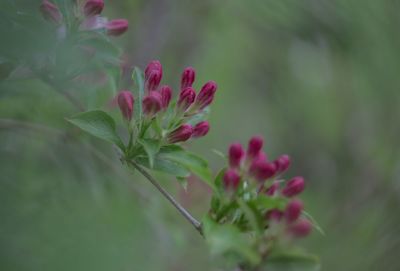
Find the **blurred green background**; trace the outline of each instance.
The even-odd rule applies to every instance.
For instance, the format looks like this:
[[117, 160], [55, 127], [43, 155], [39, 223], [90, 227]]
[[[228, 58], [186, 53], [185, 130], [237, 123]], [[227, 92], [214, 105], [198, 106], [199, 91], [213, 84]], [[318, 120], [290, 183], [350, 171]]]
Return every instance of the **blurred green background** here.
[[[326, 232], [325, 237], [317, 232], [300, 244], [320, 256], [323, 270], [400, 270], [399, 254], [400, 248], [400, 124], [400, 2], [391, 0], [249, 0], [189, 1], [145, 0], [108, 0], [103, 14], [111, 18], [128, 18], [130, 25], [129, 32], [114, 40], [123, 48], [125, 63], [143, 68], [150, 60], [159, 59], [164, 67], [163, 83], [178, 89], [181, 70], [190, 65], [197, 69], [196, 89], [208, 80], [215, 80], [219, 87], [210, 118], [212, 128], [208, 136], [193, 142], [190, 147], [210, 160], [213, 169], [217, 170], [224, 163], [211, 149], [226, 151], [230, 142], [240, 140], [244, 145], [250, 136], [261, 133], [265, 138], [267, 152], [271, 158], [283, 153], [291, 154], [293, 164], [287, 176], [303, 175], [308, 183], [306, 193], [302, 196], [308, 209]], [[17, 68], [28, 59], [35, 59], [38, 51], [44, 55], [54, 44], [54, 33], [41, 18], [38, 9], [40, 1], [19, 1], [3, 0], [0, 6], [0, 255], [0, 270], [224, 270], [219, 259], [210, 257], [203, 240], [179, 214], [143, 179], [124, 168], [110, 146], [76, 131], [63, 119], [77, 112], [65, 99], [40, 80], [28, 76], [18, 79], [15, 74], [24, 75], [24, 68]], [[207, 188], [191, 180], [187, 194], [170, 178], [158, 175], [162, 182], [187, 207], [198, 217], [206, 212], [209, 199]], [[103, 106], [113, 95], [106, 84], [98, 88], [99, 79], [95, 78], [78, 90], [67, 90], [89, 108]], [[22, 14], [29, 14], [34, 19], [16, 23], [12, 20]], [[68, 62], [82, 61], [65, 51]]]

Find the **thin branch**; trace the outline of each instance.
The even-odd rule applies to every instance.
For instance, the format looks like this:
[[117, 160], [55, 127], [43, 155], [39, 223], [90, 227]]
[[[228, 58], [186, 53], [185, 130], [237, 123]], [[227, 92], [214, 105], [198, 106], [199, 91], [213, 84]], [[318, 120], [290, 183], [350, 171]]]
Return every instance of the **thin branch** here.
[[136, 163], [132, 161], [129, 161], [130, 166], [131, 165], [139, 171], [146, 179], [150, 181], [151, 184], [155, 186], [168, 201], [186, 218], [194, 227], [201, 235], [203, 235], [201, 223], [197, 220], [182, 206], [162, 187], [160, 185], [157, 180], [144, 169]]

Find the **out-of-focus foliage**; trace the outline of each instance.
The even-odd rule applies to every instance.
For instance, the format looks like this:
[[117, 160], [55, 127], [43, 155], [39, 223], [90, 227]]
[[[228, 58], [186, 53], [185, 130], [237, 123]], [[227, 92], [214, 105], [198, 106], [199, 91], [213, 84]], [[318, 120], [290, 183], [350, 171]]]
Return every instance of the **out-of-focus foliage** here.
[[[219, 91], [212, 109], [210, 134], [194, 144], [194, 148], [210, 159], [215, 170], [222, 165], [222, 161], [211, 149], [225, 150], [231, 140], [244, 140], [256, 133], [263, 134], [271, 157], [281, 153], [290, 153], [295, 165], [289, 173], [302, 172], [307, 182], [306, 207], [320, 223], [327, 235], [323, 236], [316, 232], [303, 245], [321, 257], [322, 270], [398, 270], [399, 233], [400, 175], [400, 127], [396, 122], [400, 115], [399, 75], [400, 65], [399, 2], [390, 0], [278, 1], [267, 0], [231, 1], [126, 1], [106, 1], [105, 14], [110, 17], [124, 17], [130, 21], [129, 32], [118, 40], [126, 53], [124, 62], [143, 67], [150, 59], [159, 59], [167, 67], [166, 81], [177, 83], [173, 87], [177, 92], [180, 71], [187, 65], [195, 66], [200, 76], [194, 87], [199, 88], [206, 78], [213, 78], [219, 84]], [[218, 259], [210, 259], [202, 238], [143, 180], [125, 172], [112, 148], [73, 129], [63, 118], [76, 114], [76, 109], [48, 85], [26, 74], [25, 80], [15, 80], [15, 75], [25, 75], [19, 59], [28, 59], [53, 47], [56, 39], [52, 30], [41, 18], [38, 9], [40, 1], [5, 0], [0, 2], [0, 177], [0, 269], [9, 270], [220, 270]], [[83, 90], [73, 88], [69, 90], [88, 108], [102, 107], [113, 94], [112, 84], [87, 79]], [[205, 212], [209, 199], [206, 189], [197, 182], [190, 182], [187, 194], [167, 178], [162, 183], [180, 196], [182, 202], [197, 215]], [[81, 63], [76, 55], [65, 52], [65, 62]], [[16, 15], [22, 24], [13, 24]], [[20, 25], [30, 25], [30, 29], [21, 29]]]

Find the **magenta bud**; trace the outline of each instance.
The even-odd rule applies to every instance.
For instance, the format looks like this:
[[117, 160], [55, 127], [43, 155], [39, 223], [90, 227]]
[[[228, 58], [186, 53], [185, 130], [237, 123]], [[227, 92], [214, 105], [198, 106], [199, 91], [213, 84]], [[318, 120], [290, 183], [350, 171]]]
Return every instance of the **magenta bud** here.
[[280, 185], [279, 182], [274, 182], [267, 190], [266, 188], [265, 194], [269, 196], [271, 196], [275, 195], [275, 194], [279, 188]]
[[257, 156], [260, 152], [263, 146], [263, 138], [260, 136], [255, 136], [251, 138], [248, 144], [248, 148], [247, 153], [248, 157], [253, 158]]
[[168, 86], [163, 86], [160, 88], [160, 92], [162, 104], [162, 109], [164, 109], [168, 108], [168, 106], [172, 97], [172, 89]]
[[153, 116], [161, 110], [162, 106], [162, 99], [161, 94], [155, 91], [152, 91], [143, 99], [142, 104], [144, 114], [150, 116], [150, 117]]
[[181, 90], [185, 89], [188, 87], [192, 87], [193, 84], [195, 80], [195, 69], [191, 67], [186, 67], [182, 74], [181, 81]]
[[206, 135], [209, 131], [210, 127], [208, 122], [206, 121], [201, 121], [203, 122], [199, 122], [194, 128], [194, 131], [192, 136], [196, 138], [198, 137], [202, 137]]
[[180, 111], [181, 111], [185, 112], [193, 103], [195, 99], [196, 95], [195, 91], [192, 87], [188, 87], [180, 92], [180, 94], [177, 105]]
[[267, 211], [265, 215], [265, 218], [269, 220], [278, 222], [282, 219], [283, 215], [283, 212], [278, 209], [274, 209]]
[[101, 13], [104, 7], [104, 1], [102, 0], [87, 0], [87, 1], [84, 6], [84, 13], [86, 17], [97, 15]]
[[121, 35], [128, 30], [128, 20], [124, 19], [115, 19], [110, 21], [105, 25], [105, 26], [108, 35], [113, 36], [117, 36]]
[[173, 143], [182, 142], [187, 140], [192, 136], [193, 132], [193, 127], [189, 124], [184, 124], [182, 125], [167, 135], [167, 139], [169, 143]]
[[211, 104], [214, 98], [215, 93], [217, 89], [217, 84], [213, 81], [209, 81], [202, 87], [198, 95], [196, 101], [196, 105], [200, 108], [198, 109], [202, 109], [206, 107]]
[[236, 191], [239, 185], [240, 181], [240, 177], [238, 173], [233, 169], [228, 169], [225, 173], [223, 179], [223, 183], [226, 190], [231, 190]]
[[160, 62], [161, 61], [156, 60], [152, 60], [147, 66], [144, 73], [145, 75], [145, 80], [148, 80], [150, 76], [151, 72], [155, 70], [160, 72], [162, 76], [162, 66]]
[[40, 6], [40, 10], [44, 18], [48, 21], [52, 22], [56, 24], [60, 24], [62, 21], [63, 17], [57, 6], [57, 5], [54, 4], [47, 0], [43, 0], [41, 5]]
[[304, 183], [304, 179], [301, 177], [295, 177], [288, 182], [287, 183], [285, 187], [282, 191], [282, 194], [287, 197], [292, 197], [297, 195], [301, 193], [304, 189], [305, 184]]
[[279, 158], [274, 161], [274, 163], [276, 166], [279, 173], [281, 173], [285, 171], [289, 168], [291, 161], [290, 162], [290, 157], [287, 155], [281, 155]]
[[262, 160], [256, 159], [251, 164], [249, 170], [250, 174], [258, 181], [263, 181], [275, 175], [276, 169], [275, 165], [272, 163], [267, 162]]
[[132, 117], [133, 112], [134, 98], [131, 92], [126, 90], [125, 90], [123, 91], [122, 91], [118, 94], [117, 99], [118, 105], [124, 118], [125, 119], [130, 121]]
[[160, 71], [158, 70], [152, 70], [150, 73], [148, 78], [145, 83], [145, 87], [147, 90], [148, 91], [155, 91], [158, 87], [161, 81], [162, 75]]
[[303, 204], [301, 200], [295, 199], [291, 201], [290, 201], [287, 206], [284, 213], [285, 218], [288, 223], [292, 223], [297, 220], [300, 216], [303, 209]]
[[245, 153], [243, 148], [241, 144], [239, 143], [234, 143], [230, 145], [229, 150], [229, 163], [231, 167], [236, 168], [240, 167], [240, 165], [244, 157]]
[[299, 219], [298, 221], [288, 227], [288, 232], [292, 234], [295, 237], [304, 237], [310, 234], [310, 233], [312, 229], [312, 225], [310, 221], [306, 219]]

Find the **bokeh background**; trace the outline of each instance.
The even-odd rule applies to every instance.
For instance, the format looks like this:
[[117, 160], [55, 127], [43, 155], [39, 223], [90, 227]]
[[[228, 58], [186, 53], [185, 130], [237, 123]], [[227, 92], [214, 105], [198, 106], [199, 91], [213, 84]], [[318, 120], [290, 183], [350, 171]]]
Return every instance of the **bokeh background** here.
[[[198, 75], [195, 87], [199, 89], [206, 80], [215, 80], [219, 87], [210, 118], [212, 129], [208, 136], [192, 143], [190, 148], [206, 157], [215, 171], [224, 163], [212, 150], [216, 149], [224, 152], [233, 140], [245, 144], [251, 135], [260, 134], [265, 137], [267, 153], [273, 158], [284, 152], [291, 155], [293, 164], [288, 175], [303, 175], [307, 182], [307, 190], [303, 197], [307, 208], [325, 231], [325, 236], [316, 232], [300, 244], [320, 256], [323, 270], [400, 270], [399, 254], [400, 248], [400, 93], [400, 2], [391, 0], [246, 0], [187, 1], [147, 0], [108, 0], [104, 13], [109, 18], [128, 18], [130, 25], [129, 32], [115, 40], [123, 49], [125, 63], [143, 68], [149, 60], [158, 59], [162, 62], [165, 74], [163, 81], [177, 90], [181, 71], [188, 65], [195, 67]], [[40, 21], [39, 1], [17, 1], [3, 0], [0, 6], [0, 241], [0, 270], [165, 270], [169, 271], [224, 270], [219, 259], [210, 257], [203, 240], [179, 214], [141, 177], [130, 172], [120, 164], [112, 148], [107, 144], [75, 131], [71, 140], [64, 132], [74, 130], [64, 119], [78, 111], [40, 80], [27, 76], [22, 80], [8, 75], [17, 67], [10, 60], [34, 58], [31, 53], [52, 44], [54, 33], [43, 24], [33, 25], [29, 31], [11, 22], [17, 11], [28, 13]], [[198, 217], [206, 212], [209, 198], [206, 188], [195, 180], [190, 180], [188, 192], [184, 192], [175, 181], [168, 177], [159, 175], [164, 186]], [[71, 90], [87, 108], [99, 107], [100, 102], [93, 102], [93, 95], [111, 97], [105, 86], [95, 77], [79, 91]], [[66, 58], [73, 63], [75, 58], [66, 51]]]

